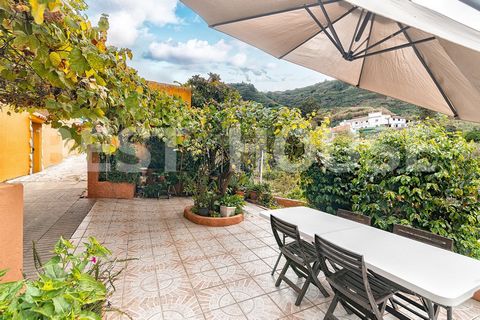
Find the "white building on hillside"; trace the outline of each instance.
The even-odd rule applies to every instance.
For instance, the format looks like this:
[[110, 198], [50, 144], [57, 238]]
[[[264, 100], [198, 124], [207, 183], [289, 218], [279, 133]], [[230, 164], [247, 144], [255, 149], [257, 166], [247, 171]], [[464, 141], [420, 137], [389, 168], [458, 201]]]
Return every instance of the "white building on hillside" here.
[[345, 120], [340, 123], [338, 127], [345, 126], [350, 126], [350, 130], [353, 132], [356, 132], [362, 129], [370, 129], [379, 127], [403, 128], [407, 127], [408, 123], [406, 119], [398, 116], [382, 114], [382, 112], [374, 112], [369, 114], [365, 117], [354, 118], [349, 120]]

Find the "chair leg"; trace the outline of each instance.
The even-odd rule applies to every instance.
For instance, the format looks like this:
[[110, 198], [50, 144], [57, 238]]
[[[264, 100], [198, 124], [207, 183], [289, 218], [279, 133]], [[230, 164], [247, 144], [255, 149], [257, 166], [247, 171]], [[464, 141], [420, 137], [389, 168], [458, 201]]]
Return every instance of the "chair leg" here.
[[280, 253], [272, 270], [271, 275], [273, 276], [277, 268], [282, 256], [282, 253]]
[[290, 265], [290, 262], [287, 258], [287, 261], [282, 270], [275, 284], [276, 287], [279, 287], [283, 278], [288, 270], [288, 269]]
[[335, 295], [326, 313], [324, 318], [325, 320], [332, 319], [336, 319], [333, 314], [339, 301], [339, 297], [336, 295]]
[[301, 291], [297, 297], [295, 304], [297, 306], [299, 306], [301, 303], [306, 293], [311, 282], [311, 278], [309, 276], [305, 281], [305, 283], [304, 283]]

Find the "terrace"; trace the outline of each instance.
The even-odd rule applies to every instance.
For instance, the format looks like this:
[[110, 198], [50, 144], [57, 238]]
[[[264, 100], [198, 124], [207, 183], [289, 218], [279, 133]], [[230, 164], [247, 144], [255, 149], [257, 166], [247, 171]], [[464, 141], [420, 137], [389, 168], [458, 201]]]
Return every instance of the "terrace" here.
[[[272, 235], [270, 222], [257, 214], [263, 209], [248, 203], [245, 208], [245, 221], [238, 225], [226, 227], [208, 227], [195, 224], [183, 218], [183, 209], [193, 202], [188, 198], [173, 198], [162, 200], [135, 199], [131, 200], [98, 200], [72, 237], [73, 242], [79, 244], [79, 251], [87, 237], [95, 236], [119, 258], [134, 258], [139, 259], [127, 262], [125, 271], [116, 285], [117, 289], [109, 300], [112, 305], [126, 313], [134, 319], [223, 319], [322, 319], [332, 298], [324, 298], [316, 287], [311, 286], [300, 306], [295, 306], [296, 293], [284, 283], [279, 287], [274, 287], [278, 272], [272, 277], [270, 273], [278, 255], [278, 248]], [[480, 303], [470, 300], [454, 310], [454, 319], [465, 320], [479, 319]], [[340, 319], [357, 319], [338, 307], [335, 315]], [[129, 319], [126, 316], [113, 312], [107, 314], [107, 319]], [[322, 283], [331, 292], [325, 279], [321, 276]], [[288, 276], [296, 280], [295, 275], [290, 271]], [[446, 319], [443, 311], [438, 319]], [[386, 314], [385, 319], [395, 319], [390, 315]]]

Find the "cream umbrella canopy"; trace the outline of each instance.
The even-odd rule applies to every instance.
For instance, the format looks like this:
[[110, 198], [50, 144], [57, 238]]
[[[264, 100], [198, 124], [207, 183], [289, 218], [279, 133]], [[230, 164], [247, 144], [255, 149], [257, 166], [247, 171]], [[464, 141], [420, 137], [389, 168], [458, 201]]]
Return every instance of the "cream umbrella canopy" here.
[[[408, 0], [195, 0], [180, 0], [205, 19], [209, 26], [256, 47], [274, 56], [311, 69], [356, 86], [465, 120], [480, 122], [480, 32], [439, 13]], [[479, 5], [475, 0], [462, 0], [472, 6]], [[479, 19], [480, 12], [471, 8]]]

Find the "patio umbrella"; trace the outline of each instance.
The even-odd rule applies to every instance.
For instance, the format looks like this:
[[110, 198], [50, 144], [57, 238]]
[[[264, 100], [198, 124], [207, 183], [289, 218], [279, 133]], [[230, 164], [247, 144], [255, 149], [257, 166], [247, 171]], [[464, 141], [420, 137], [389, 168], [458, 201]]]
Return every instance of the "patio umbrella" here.
[[[317, 71], [355, 86], [408, 102], [461, 119], [480, 122], [480, 32], [439, 13], [408, 0], [201, 0], [180, 0], [199, 14], [213, 28], [254, 46], [276, 57]], [[480, 18], [480, 13], [473, 8], [478, 4], [476, 0], [464, 0], [460, 4], [471, 10]]]

